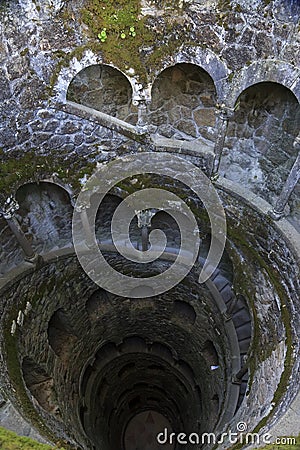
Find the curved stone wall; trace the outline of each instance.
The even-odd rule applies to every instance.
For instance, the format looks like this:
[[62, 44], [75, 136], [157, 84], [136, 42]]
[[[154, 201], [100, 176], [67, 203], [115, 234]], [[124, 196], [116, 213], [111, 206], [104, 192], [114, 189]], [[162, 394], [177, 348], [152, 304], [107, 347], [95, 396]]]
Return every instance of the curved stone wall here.
[[[8, 272], [2, 288], [4, 331], [2, 349], [7, 369], [3, 379], [9, 392], [17, 392], [12, 400], [43, 431], [42, 425], [34, 409], [59, 437], [89, 448], [109, 448], [120, 445], [127, 423], [145, 408], [158, 411], [168, 418], [173, 430], [192, 432], [221, 432], [229, 426], [233, 430], [238, 421], [245, 417], [250, 431], [280, 415], [281, 407], [292, 399], [298, 384], [296, 373], [299, 361], [296, 357], [299, 344], [297, 333], [299, 314], [295, 298], [299, 290], [299, 272], [292, 247], [284, 233], [284, 225], [279, 227], [262, 221], [267, 204], [255, 204], [240, 190], [236, 190], [224, 180], [218, 186], [227, 212], [229, 229], [227, 250], [234, 268], [232, 287], [243, 303], [234, 310], [231, 306], [232, 297], [226, 286], [231, 286], [230, 282], [216, 273], [206, 287], [198, 284], [192, 273], [182, 284], [156, 299], [122, 299], [95, 288], [94, 284], [82, 271], [71, 249], [62, 249], [44, 256], [44, 266], [36, 269], [24, 266], [23, 272]], [[231, 384], [238, 368], [234, 369], [235, 354], [232, 345], [232, 335], [240, 348], [241, 366], [246, 363], [249, 371], [238, 402], [240, 385]], [[119, 258], [113, 249], [105, 255], [112, 265], [120, 268]], [[9, 331], [13, 321], [22, 311], [23, 321], [11, 335]], [[231, 311], [231, 330], [224, 319], [226, 311]], [[286, 261], [288, 251], [289, 268], [282, 272], [282, 261]], [[29, 410], [24, 410], [26, 395], [32, 403]], [[245, 325], [250, 323], [250, 341], [245, 333]], [[162, 260], [158, 265], [162, 268], [170, 263]], [[261, 233], [253, 233], [253, 223]], [[131, 264], [130, 270], [137, 270], [137, 266]], [[164, 393], [157, 388], [165, 386]]]
[[[300, 125], [300, 113], [299, 104], [293, 93], [279, 84], [266, 82], [253, 85], [245, 90], [239, 97], [236, 104], [237, 108], [229, 122], [225, 147], [221, 163], [220, 173], [227, 178], [242, 184], [273, 203], [282, 188], [283, 181], [288, 175], [297, 155], [297, 150], [293, 148], [293, 143], [298, 133]], [[294, 198], [293, 205], [295, 210], [297, 207], [297, 198]]]
[[[131, 449], [132, 423], [146, 428], [146, 420], [167, 424], [173, 432], [235, 432], [239, 421], [246, 421], [248, 431], [277, 433], [275, 423], [289, 423], [292, 400], [299, 397], [299, 182], [299, 143], [300, 58], [298, 25], [300, 10], [297, 0], [214, 1], [151, 2], [132, 0], [121, 8], [133, 7], [129, 25], [119, 11], [117, 0], [104, 7], [115, 9], [109, 18], [89, 0], [51, 1], [17, 0], [0, 6], [0, 293], [0, 348], [1, 354], [0, 387], [3, 395], [39, 433], [52, 442], [79, 449]], [[117, 297], [97, 287], [82, 270], [72, 247], [72, 218], [74, 201], [96, 167], [124, 155], [137, 155], [145, 151], [178, 154], [201, 169], [213, 180], [225, 210], [228, 226], [226, 248], [219, 265], [205, 285], [199, 285], [198, 276], [209, 250], [211, 231], [202, 203], [188, 188], [168, 177], [144, 175], [125, 180], [105, 197], [96, 215], [96, 235], [109, 263], [122, 273], [148, 277], [166, 270], [175, 259], [181, 244], [181, 235], [175, 221], [163, 211], [154, 215], [150, 231], [159, 227], [167, 237], [166, 251], [159, 260], [144, 266], [127, 261], [117, 253], [111, 238], [111, 220], [116, 207], [126, 195], [153, 186], [170, 190], [186, 200], [198, 221], [202, 245], [194, 268], [179, 285], [158, 297], [134, 298]], [[142, 232], [136, 217], [130, 225], [130, 236], [135, 249], [142, 249]], [[94, 24], [106, 28], [107, 40], [100, 43]], [[276, 211], [278, 198], [285, 200], [282, 210]], [[146, 433], [139, 444], [146, 449]], [[229, 441], [218, 447], [229, 449]]]

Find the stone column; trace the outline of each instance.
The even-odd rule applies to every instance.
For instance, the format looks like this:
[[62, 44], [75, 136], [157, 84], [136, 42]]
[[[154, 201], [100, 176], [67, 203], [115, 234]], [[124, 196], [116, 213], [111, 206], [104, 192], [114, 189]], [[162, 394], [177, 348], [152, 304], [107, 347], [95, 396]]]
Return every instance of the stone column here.
[[137, 100], [138, 114], [137, 128], [143, 130], [147, 127], [147, 103], [145, 99], [142, 99], [138, 101]]
[[80, 208], [80, 215], [81, 221], [83, 228], [83, 234], [85, 238], [86, 245], [89, 247], [93, 246], [95, 241], [94, 238], [93, 233], [91, 228], [87, 211], [88, 210], [90, 206], [88, 205], [81, 205]]
[[34, 263], [39, 259], [39, 255], [36, 254], [30, 243], [26, 237], [19, 224], [15, 216], [15, 212], [20, 208], [16, 200], [10, 197], [5, 203], [4, 207], [0, 209], [0, 215], [2, 215], [7, 222], [8, 225], [11, 230], [16, 238], [24, 253], [26, 261]]
[[216, 139], [214, 149], [215, 156], [213, 166], [211, 178], [215, 180], [218, 176], [218, 173], [225, 140], [227, 131], [228, 121], [232, 117], [235, 110], [225, 106], [225, 104], [221, 104], [217, 112], [216, 131]]
[[295, 140], [293, 146], [298, 152], [296, 160], [291, 170], [283, 188], [281, 192], [273, 209], [270, 214], [275, 220], [278, 220], [284, 216], [284, 209], [294, 189], [300, 178], [300, 133]]
[[149, 242], [148, 237], [149, 239], [149, 229], [151, 226], [151, 220], [153, 216], [155, 213], [149, 210], [142, 210], [140, 211], [136, 211], [137, 216], [138, 220], [138, 227], [141, 228], [142, 234], [142, 251], [146, 251], [148, 250]]

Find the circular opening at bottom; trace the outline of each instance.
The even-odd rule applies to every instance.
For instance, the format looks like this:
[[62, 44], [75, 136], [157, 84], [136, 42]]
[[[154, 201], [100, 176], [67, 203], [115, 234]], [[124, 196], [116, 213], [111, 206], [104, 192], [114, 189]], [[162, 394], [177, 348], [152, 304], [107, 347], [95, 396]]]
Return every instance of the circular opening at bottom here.
[[167, 443], [163, 445], [159, 443], [157, 438], [160, 433], [165, 434], [166, 428], [168, 435], [173, 432], [169, 421], [161, 414], [152, 410], [147, 410], [136, 415], [129, 421], [124, 434], [124, 446], [125, 450], [175, 450], [175, 445]]

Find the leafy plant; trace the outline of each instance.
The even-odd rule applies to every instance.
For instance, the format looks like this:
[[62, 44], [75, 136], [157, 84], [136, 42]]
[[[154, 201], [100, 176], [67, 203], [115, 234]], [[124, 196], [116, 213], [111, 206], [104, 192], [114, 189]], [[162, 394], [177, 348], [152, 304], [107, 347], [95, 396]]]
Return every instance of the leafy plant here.
[[106, 28], [103, 28], [101, 32], [98, 35], [99, 40], [104, 43], [106, 41], [107, 37]]
[[[91, 39], [91, 44], [95, 41], [95, 51], [101, 51], [103, 56], [103, 61], [116, 64], [122, 70], [127, 70], [132, 67], [139, 76], [141, 82], [146, 82], [149, 70], [149, 67], [156, 67], [159, 62], [164, 59], [166, 55], [172, 54], [179, 47], [184, 43], [187, 29], [183, 27], [184, 35], [182, 39], [178, 39], [174, 34], [174, 21], [177, 22], [177, 14], [174, 14], [174, 9], [178, 2], [172, 1], [173, 9], [167, 12], [163, 20], [154, 27], [151, 20], [148, 16], [141, 14], [142, 9], [141, 0], [84, 0], [84, 5], [80, 10], [80, 16], [81, 20], [86, 26], [88, 35]], [[178, 15], [180, 24], [182, 24], [182, 18]], [[106, 32], [106, 36], [101, 34], [101, 30]], [[146, 51], [140, 51], [146, 48]]]
[[130, 28], [129, 35], [132, 35], [130, 36], [135, 37], [136, 36], [135, 27], [131, 26]]

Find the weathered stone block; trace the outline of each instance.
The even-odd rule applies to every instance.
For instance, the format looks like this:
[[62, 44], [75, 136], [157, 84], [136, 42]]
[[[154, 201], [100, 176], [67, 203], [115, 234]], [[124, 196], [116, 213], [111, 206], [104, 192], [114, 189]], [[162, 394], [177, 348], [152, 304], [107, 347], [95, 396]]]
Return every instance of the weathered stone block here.
[[215, 113], [215, 109], [200, 108], [193, 112], [193, 117], [197, 126], [202, 127], [206, 127], [206, 126], [210, 127], [214, 127], [216, 119]]

